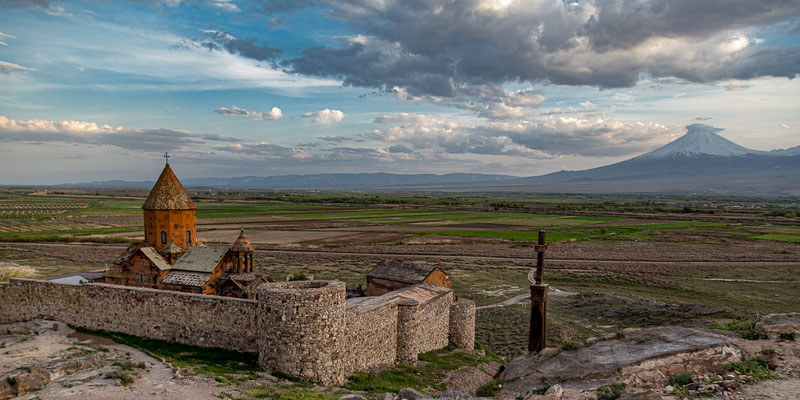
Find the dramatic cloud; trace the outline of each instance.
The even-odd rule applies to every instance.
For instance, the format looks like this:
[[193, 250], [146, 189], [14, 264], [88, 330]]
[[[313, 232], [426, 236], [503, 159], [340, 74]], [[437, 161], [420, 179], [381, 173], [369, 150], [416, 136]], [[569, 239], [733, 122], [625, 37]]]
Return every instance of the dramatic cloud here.
[[267, 113], [255, 112], [240, 108], [239, 108], [234, 105], [230, 109], [222, 107], [214, 111], [217, 113], [226, 116], [240, 116], [255, 120], [280, 120], [283, 116], [281, 109], [277, 107], [273, 107], [271, 111]]
[[303, 118], [313, 118], [313, 122], [318, 123], [327, 123], [338, 122], [344, 119], [345, 115], [342, 111], [337, 110], [333, 109], [326, 109], [316, 112], [310, 112], [303, 114]]
[[0, 115], [0, 141], [32, 144], [41, 143], [83, 144], [100, 146], [107, 145], [132, 150], [157, 151], [170, 151], [190, 149], [202, 143], [206, 140], [224, 142], [238, 142], [238, 139], [222, 135], [208, 134], [199, 134], [190, 132], [167, 129], [127, 129], [120, 126], [101, 125], [91, 122], [67, 120], [62, 121], [36, 120], [13, 120]]
[[14, 72], [36, 71], [36, 69], [21, 66], [17, 64], [6, 62], [0, 61], [0, 73], [5, 74], [10, 74]]
[[403, 113], [380, 116], [374, 122], [381, 124], [394, 124], [391, 128], [374, 130], [371, 138], [393, 143], [397, 143], [418, 151], [434, 151], [438, 149], [449, 154], [478, 154], [514, 156], [530, 158], [550, 158], [567, 155], [602, 157], [632, 155], [643, 152], [674, 138], [680, 133], [680, 129], [652, 123], [626, 123], [582, 116], [576, 117], [553, 115], [528, 121], [493, 122], [485, 125], [468, 125], [442, 120], [433, 116]]
[[[211, 39], [209, 40], [199, 41], [200, 45], [211, 50], [219, 50], [223, 49], [232, 54], [237, 54], [241, 56], [259, 61], [271, 60], [280, 55], [283, 51], [278, 48], [269, 47], [268, 42], [264, 41], [262, 45], [258, 45], [254, 43], [255, 39], [246, 40], [237, 38], [225, 32], [216, 30], [206, 30], [202, 31]], [[219, 3], [221, 4], [232, 5], [228, 3]]]
[[[401, 100], [412, 101], [424, 95], [448, 98], [461, 97], [465, 89], [501, 85], [511, 82], [550, 83], [565, 85], [587, 85], [603, 88], [630, 87], [637, 83], [641, 74], [707, 83], [733, 79], [744, 80], [762, 76], [795, 77], [800, 71], [800, 46], [770, 47], [761, 39], [748, 36], [748, 30], [794, 19], [800, 12], [800, 2], [781, 0], [707, 0], [699, 4], [693, 0], [591, 0], [578, 2], [555, 0], [537, 2], [476, 0], [459, 2], [431, 1], [426, 2], [353, 0], [321, 0], [298, 2], [268, 2], [264, 9], [273, 12], [291, 12], [305, 5], [325, 8], [328, 16], [346, 23], [355, 34], [339, 37], [339, 47], [308, 47], [300, 56], [282, 61], [284, 68], [299, 74], [340, 78], [347, 85], [377, 89], [395, 94]], [[496, 111], [484, 109], [485, 116], [515, 114], [497, 106]]]

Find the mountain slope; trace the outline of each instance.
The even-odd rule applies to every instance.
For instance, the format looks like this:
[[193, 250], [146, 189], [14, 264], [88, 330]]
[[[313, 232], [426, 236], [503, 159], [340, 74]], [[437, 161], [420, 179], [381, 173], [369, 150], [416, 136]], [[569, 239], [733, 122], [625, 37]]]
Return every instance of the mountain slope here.
[[666, 145], [640, 156], [610, 165], [579, 171], [562, 171], [536, 177], [515, 179], [506, 183], [519, 189], [527, 186], [526, 191], [605, 192], [690, 193], [768, 195], [800, 195], [800, 146], [767, 152], [748, 149], [715, 134], [720, 129], [701, 124], [687, 125], [687, 134]]
[[715, 133], [723, 130], [702, 124], [693, 124], [686, 127], [687, 133], [674, 141], [657, 149], [636, 158], [634, 159], [652, 159], [682, 156], [686, 157], [699, 156], [742, 156], [748, 154], [753, 154], [764, 153], [759, 151], [748, 149], [720, 136]]

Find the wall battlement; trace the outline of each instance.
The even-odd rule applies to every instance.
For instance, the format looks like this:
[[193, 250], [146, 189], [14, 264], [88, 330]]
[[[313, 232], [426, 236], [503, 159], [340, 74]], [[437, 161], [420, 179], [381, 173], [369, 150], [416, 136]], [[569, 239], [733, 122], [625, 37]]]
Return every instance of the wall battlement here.
[[307, 281], [267, 283], [258, 287], [258, 300], [252, 300], [95, 283], [82, 285], [13, 278], [10, 283], [0, 283], [0, 324], [41, 318], [55, 320], [89, 329], [112, 331], [192, 345], [258, 353], [260, 366], [270, 371], [278, 371], [321, 384], [341, 384], [352, 372], [384, 367], [417, 359], [418, 354], [451, 344], [466, 350], [472, 350], [474, 343], [475, 307], [473, 302], [463, 299], [455, 301], [451, 289], [428, 283], [413, 286], [379, 296], [345, 300], [345, 283], [338, 281]]

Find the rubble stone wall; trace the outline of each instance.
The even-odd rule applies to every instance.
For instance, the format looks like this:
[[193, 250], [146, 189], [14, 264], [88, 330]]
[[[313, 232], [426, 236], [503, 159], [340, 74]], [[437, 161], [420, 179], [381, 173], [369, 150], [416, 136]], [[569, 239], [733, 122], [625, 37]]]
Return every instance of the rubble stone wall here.
[[347, 307], [346, 340], [346, 356], [344, 368], [347, 374], [357, 371], [364, 371], [393, 365], [397, 359], [397, 328], [398, 306], [392, 303], [386, 303], [378, 307], [365, 310], [356, 307]]
[[470, 351], [474, 349], [475, 337], [475, 320], [476, 314], [475, 303], [471, 300], [460, 298], [453, 302], [450, 308], [449, 342], [460, 349]]
[[268, 371], [278, 371], [307, 380], [326, 385], [344, 384], [343, 360], [345, 337], [345, 283], [340, 281], [295, 281], [262, 284], [258, 289], [259, 316], [258, 331], [259, 364]]
[[82, 284], [57, 283], [38, 280], [12, 279], [10, 283], [0, 286], [0, 323], [4, 323], [38, 319], [51, 319], [88, 329], [120, 332], [143, 337], [205, 347], [215, 347], [239, 351], [256, 352], [256, 323], [257, 303], [251, 300], [94, 283]]
[[0, 283], [0, 324], [37, 319], [50, 319], [89, 329], [120, 332], [138, 336], [192, 345], [258, 353], [260, 365], [267, 370], [280, 372], [325, 385], [342, 384], [352, 372], [369, 370], [416, 360], [419, 353], [435, 350], [451, 344], [467, 349], [474, 340], [474, 303], [467, 301], [453, 302], [453, 294], [450, 290], [430, 298], [399, 297], [390, 295], [363, 306], [352, 304], [349, 308], [345, 299], [345, 283], [338, 281], [310, 281], [266, 283], [259, 286], [257, 300], [243, 299], [95, 283], [82, 285], [13, 278], [10, 283]]
[[449, 333], [450, 309], [453, 298], [452, 290], [443, 295], [437, 297], [418, 307], [416, 322], [417, 326], [416, 330], [414, 351], [418, 354], [446, 347], [449, 343]]

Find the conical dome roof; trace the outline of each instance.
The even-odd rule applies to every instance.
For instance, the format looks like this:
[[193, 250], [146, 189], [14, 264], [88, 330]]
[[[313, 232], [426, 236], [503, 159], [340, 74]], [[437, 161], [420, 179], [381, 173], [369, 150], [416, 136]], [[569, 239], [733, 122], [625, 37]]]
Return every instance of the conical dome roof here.
[[232, 251], [245, 252], [250, 252], [255, 251], [251, 243], [247, 238], [245, 234], [243, 228], [239, 236], [231, 248]]
[[160, 252], [163, 254], [179, 254], [184, 252], [185, 251], [173, 243], [175, 242], [171, 241], [166, 245], [166, 246], [162, 248]]
[[168, 164], [167, 163], [155, 184], [145, 201], [142, 208], [148, 210], [194, 210], [196, 207], [188, 194]]

